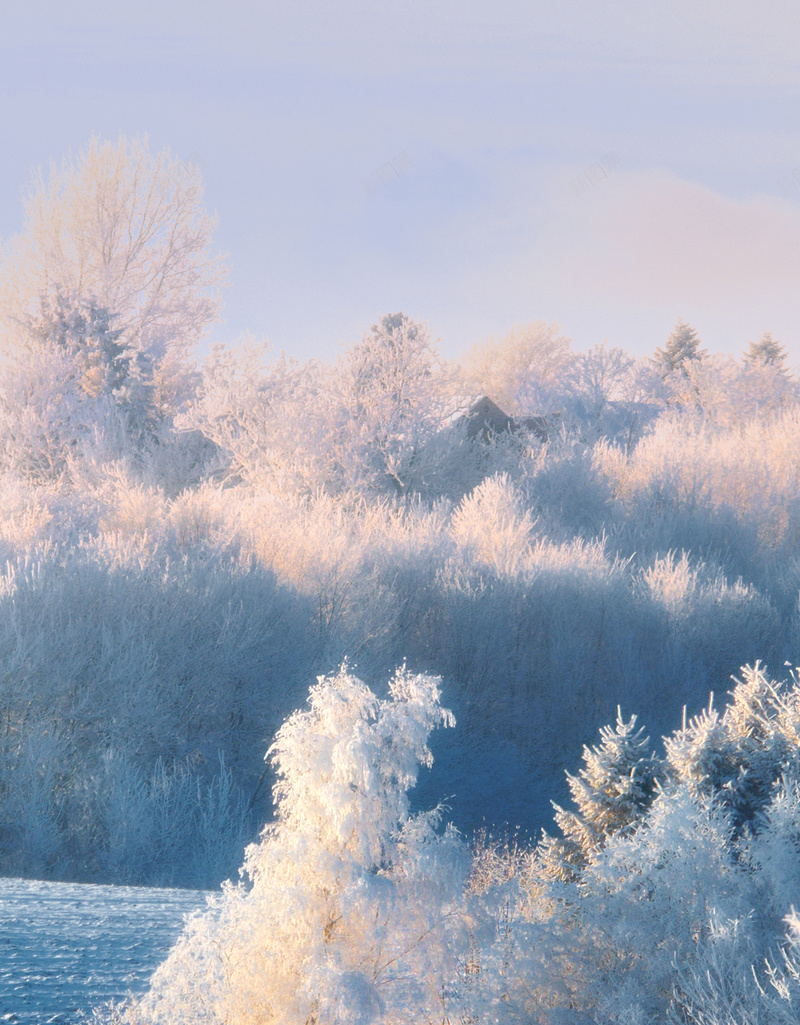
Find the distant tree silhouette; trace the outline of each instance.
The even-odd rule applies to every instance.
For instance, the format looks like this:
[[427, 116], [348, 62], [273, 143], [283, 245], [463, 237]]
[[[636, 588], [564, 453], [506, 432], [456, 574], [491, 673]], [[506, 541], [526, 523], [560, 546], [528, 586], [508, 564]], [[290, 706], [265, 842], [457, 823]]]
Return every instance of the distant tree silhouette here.
[[746, 366], [754, 368], [765, 367], [774, 367], [778, 369], [785, 369], [785, 363], [787, 356], [785, 348], [777, 341], [773, 339], [771, 332], [765, 331], [757, 342], [750, 342], [748, 348], [742, 358]]
[[663, 380], [678, 374], [687, 377], [691, 364], [703, 361], [708, 351], [700, 348], [700, 340], [695, 329], [681, 319], [676, 325], [664, 348], [657, 348], [652, 359]]

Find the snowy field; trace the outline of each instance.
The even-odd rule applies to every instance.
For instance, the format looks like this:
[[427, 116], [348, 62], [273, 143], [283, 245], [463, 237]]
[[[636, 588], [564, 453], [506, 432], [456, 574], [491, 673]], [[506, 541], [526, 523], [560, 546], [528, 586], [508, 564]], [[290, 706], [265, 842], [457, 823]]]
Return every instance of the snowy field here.
[[0, 1022], [15, 1025], [76, 1024], [93, 1007], [145, 989], [150, 976], [181, 930], [184, 915], [203, 905], [206, 896], [202, 891], [57, 883], [15, 879], [0, 879]]

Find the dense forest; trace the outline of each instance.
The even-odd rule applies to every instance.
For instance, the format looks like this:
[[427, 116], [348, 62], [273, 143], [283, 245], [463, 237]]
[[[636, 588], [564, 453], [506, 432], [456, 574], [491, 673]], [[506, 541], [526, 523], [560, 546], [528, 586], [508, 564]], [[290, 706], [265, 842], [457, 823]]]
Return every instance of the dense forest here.
[[[212, 253], [213, 219], [204, 212], [198, 172], [141, 142], [98, 142], [32, 185], [21, 234], [3, 246], [0, 274], [0, 869], [3, 873], [91, 881], [212, 886], [235, 875], [248, 842], [246, 887], [227, 887], [212, 916], [195, 923], [144, 1016], [187, 1002], [181, 1021], [270, 1021], [269, 1007], [294, 993], [294, 1021], [491, 1020], [649, 1022], [796, 1021], [798, 963], [782, 932], [797, 888], [799, 696], [784, 666], [798, 655], [800, 581], [800, 395], [783, 347], [767, 330], [737, 358], [707, 352], [696, 329], [682, 321], [642, 359], [604, 343], [580, 353], [557, 325], [531, 322], [476, 345], [456, 360], [443, 359], [431, 329], [404, 313], [376, 314], [374, 326], [330, 363], [299, 361], [248, 338], [195, 362], [196, 347], [219, 314], [225, 267]], [[211, 952], [223, 948], [242, 970], [223, 993]], [[269, 908], [271, 934], [253, 935], [247, 922]], [[280, 881], [289, 864], [303, 865], [295, 890]]]

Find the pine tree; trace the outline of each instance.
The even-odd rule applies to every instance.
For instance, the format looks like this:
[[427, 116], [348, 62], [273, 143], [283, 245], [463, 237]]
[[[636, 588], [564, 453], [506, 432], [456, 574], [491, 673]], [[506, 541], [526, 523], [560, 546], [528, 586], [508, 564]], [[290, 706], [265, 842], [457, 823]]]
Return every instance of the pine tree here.
[[619, 708], [615, 727], [606, 726], [601, 729], [601, 744], [591, 747], [585, 746], [583, 753], [584, 767], [575, 775], [567, 773], [568, 784], [578, 811], [566, 810], [555, 804], [555, 819], [563, 838], [554, 838], [545, 834], [539, 849], [539, 855], [548, 874], [565, 881], [573, 878], [589, 862], [592, 852], [602, 848], [609, 837], [628, 828], [638, 820], [647, 808], [653, 795], [658, 762], [653, 756], [645, 754], [649, 739], [642, 728], [636, 729], [636, 715], [624, 722]]
[[736, 682], [730, 701], [722, 716], [711, 706], [665, 740], [668, 771], [672, 779], [687, 785], [693, 794], [713, 796], [729, 808], [736, 829], [752, 824], [767, 804], [783, 773], [793, 766], [796, 770], [800, 745], [800, 709], [797, 687], [785, 694], [782, 687], [770, 680], [757, 664], [742, 670], [743, 679]]
[[696, 330], [680, 319], [668, 339], [665, 348], [656, 348], [652, 361], [664, 380], [675, 375], [687, 376], [691, 364], [701, 361], [707, 354], [707, 350], [700, 349], [700, 341]]
[[777, 341], [773, 339], [771, 332], [767, 331], [763, 333], [758, 342], [750, 342], [748, 348], [743, 357], [743, 361], [746, 366], [754, 368], [765, 367], [772, 367], [785, 371], [785, 365], [787, 353], [784, 347]]

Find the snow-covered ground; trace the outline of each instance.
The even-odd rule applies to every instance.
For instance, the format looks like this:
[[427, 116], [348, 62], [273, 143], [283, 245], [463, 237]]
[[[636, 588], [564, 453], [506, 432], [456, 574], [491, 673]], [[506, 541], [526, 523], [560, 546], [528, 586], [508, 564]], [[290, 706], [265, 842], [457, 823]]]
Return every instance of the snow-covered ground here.
[[184, 915], [203, 905], [207, 894], [199, 891], [59, 883], [0, 878], [0, 1023], [14, 1025], [74, 1024], [94, 1006], [146, 989], [147, 981], [181, 930]]

